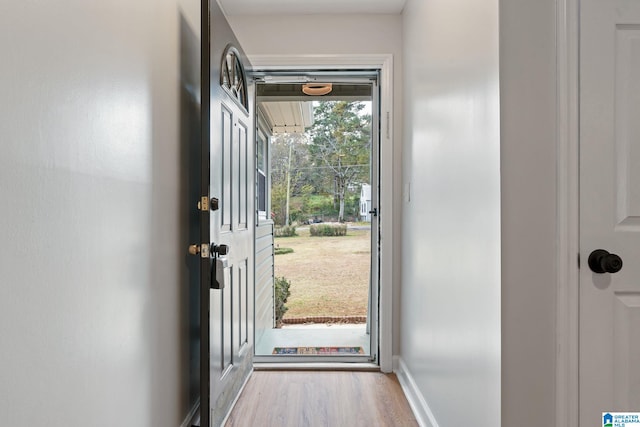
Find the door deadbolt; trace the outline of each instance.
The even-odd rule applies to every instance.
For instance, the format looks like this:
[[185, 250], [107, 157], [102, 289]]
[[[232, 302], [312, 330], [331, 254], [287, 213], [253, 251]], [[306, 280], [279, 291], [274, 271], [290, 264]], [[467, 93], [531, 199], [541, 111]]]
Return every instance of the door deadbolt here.
[[209, 250], [209, 245], [207, 244], [203, 244], [199, 245], [197, 244], [193, 244], [188, 246], [188, 253], [191, 255], [198, 255], [198, 254], [203, 258], [209, 258], [210, 255]]
[[219, 199], [214, 197], [210, 199], [206, 196], [204, 196], [198, 201], [197, 206], [198, 210], [206, 212], [207, 211], [217, 211], [219, 208]]

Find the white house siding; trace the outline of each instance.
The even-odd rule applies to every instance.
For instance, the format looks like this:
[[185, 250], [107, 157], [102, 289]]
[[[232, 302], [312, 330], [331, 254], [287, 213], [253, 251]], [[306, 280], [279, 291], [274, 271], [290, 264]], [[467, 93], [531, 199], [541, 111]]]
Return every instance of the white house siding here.
[[255, 260], [256, 258], [255, 281], [255, 323], [254, 327], [256, 336], [254, 341], [259, 342], [261, 337], [265, 331], [275, 326], [274, 298], [274, 258], [273, 235], [273, 224], [269, 221], [259, 224], [256, 228]]

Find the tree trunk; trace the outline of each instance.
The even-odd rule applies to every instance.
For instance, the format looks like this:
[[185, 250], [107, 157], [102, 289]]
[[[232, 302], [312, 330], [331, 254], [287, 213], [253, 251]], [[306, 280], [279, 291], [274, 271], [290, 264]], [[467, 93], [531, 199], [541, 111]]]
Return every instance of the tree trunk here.
[[339, 203], [340, 201], [339, 217], [338, 219], [340, 223], [344, 222], [345, 197], [345, 187], [344, 182], [340, 181], [339, 192]]
[[285, 226], [289, 227], [290, 223], [290, 197], [291, 167], [292, 143], [290, 139], [289, 144], [289, 151], [287, 171], [287, 185], [286, 192], [287, 190], [286, 199], [285, 225]]

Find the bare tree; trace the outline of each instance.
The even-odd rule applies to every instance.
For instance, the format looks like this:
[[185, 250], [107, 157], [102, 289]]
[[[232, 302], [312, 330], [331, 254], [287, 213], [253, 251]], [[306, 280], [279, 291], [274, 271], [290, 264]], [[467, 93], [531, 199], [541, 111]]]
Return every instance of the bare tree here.
[[363, 114], [364, 104], [360, 102], [332, 101], [324, 101], [317, 104], [314, 109], [314, 125], [308, 130], [310, 142], [309, 151], [317, 167], [323, 167], [327, 174], [332, 174], [335, 185], [335, 194], [339, 201], [339, 221], [344, 222], [345, 200], [349, 187], [356, 183], [368, 182], [370, 173], [371, 123], [371, 115]]

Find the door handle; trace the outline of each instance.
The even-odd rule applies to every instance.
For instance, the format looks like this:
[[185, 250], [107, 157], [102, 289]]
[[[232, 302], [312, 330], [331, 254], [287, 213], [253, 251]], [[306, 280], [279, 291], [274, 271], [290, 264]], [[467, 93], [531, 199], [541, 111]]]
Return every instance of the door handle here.
[[379, 216], [378, 215], [378, 213], [377, 208], [374, 208], [367, 213], [371, 214], [375, 217]]
[[228, 254], [230, 249], [228, 245], [224, 244], [218, 245], [212, 244], [211, 243], [212, 253], [214, 253], [217, 255], [223, 256]]
[[224, 270], [227, 266], [227, 259], [222, 257], [227, 255], [230, 249], [228, 245], [225, 244], [217, 245], [212, 242], [210, 246], [211, 248], [210, 254], [214, 261], [211, 263], [210, 282], [211, 289], [225, 289], [225, 282]]
[[588, 264], [591, 270], [595, 273], [601, 274], [606, 273], [616, 273], [620, 271], [623, 265], [623, 261], [618, 255], [610, 253], [608, 251], [601, 249], [596, 249], [589, 255]]

